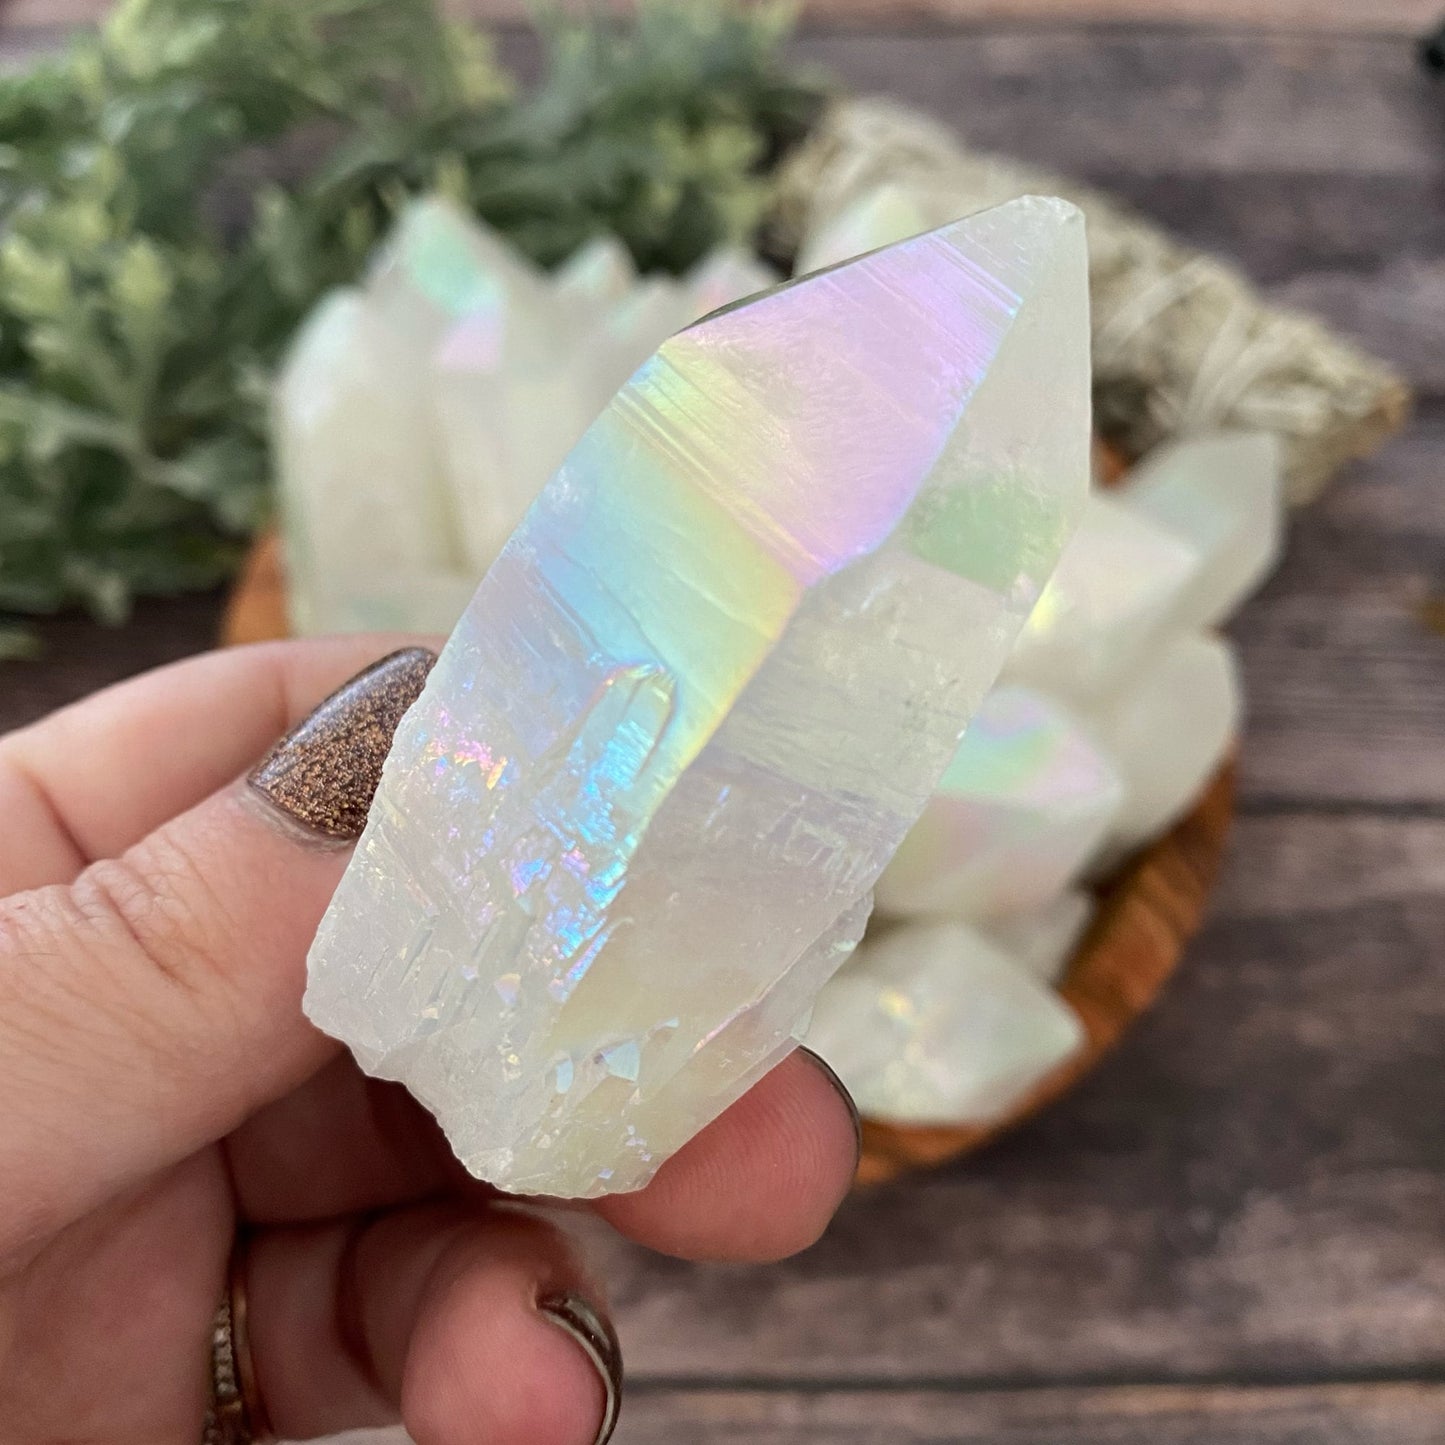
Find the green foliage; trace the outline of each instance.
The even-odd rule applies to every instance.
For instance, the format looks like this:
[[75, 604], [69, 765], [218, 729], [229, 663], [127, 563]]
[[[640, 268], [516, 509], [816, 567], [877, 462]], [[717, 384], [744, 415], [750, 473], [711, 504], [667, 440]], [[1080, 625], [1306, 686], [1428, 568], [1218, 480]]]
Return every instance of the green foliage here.
[[[720, 241], [747, 239], [766, 207], [769, 163], [808, 123], [818, 92], [777, 58], [784, 25], [776, 13], [712, 3], [644, 3], [628, 28], [574, 22], [545, 24], [543, 78], [532, 92], [516, 96], [481, 35], [442, 23], [429, 0], [126, 0], [103, 31], [42, 66], [0, 79], [0, 612], [40, 612], [79, 602], [107, 621], [123, 619], [134, 595], [210, 585], [227, 573], [269, 507], [266, 413], [271, 373], [296, 323], [325, 289], [353, 278], [407, 196], [438, 186], [459, 197], [541, 263], [554, 265], [599, 231], [621, 235], [644, 268], [682, 271]], [[22, 652], [25, 636], [0, 626], [0, 657]]]

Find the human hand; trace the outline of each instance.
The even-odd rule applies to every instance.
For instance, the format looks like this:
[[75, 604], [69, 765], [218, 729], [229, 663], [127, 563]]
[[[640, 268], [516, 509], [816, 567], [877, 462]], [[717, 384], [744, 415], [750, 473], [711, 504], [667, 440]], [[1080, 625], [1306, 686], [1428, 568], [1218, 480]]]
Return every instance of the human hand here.
[[[211, 1326], [239, 1232], [253, 1376], [251, 1405], [281, 1437], [305, 1437], [402, 1419], [419, 1445], [587, 1445], [611, 1428], [621, 1367], [598, 1287], [566, 1237], [532, 1210], [519, 1210], [464, 1174], [429, 1117], [399, 1088], [369, 1080], [301, 1015], [305, 953], [360, 827], [396, 722], [419, 689], [431, 656], [414, 648], [368, 670], [291, 733], [247, 783], [234, 781], [333, 688], [385, 649], [372, 638], [273, 644], [203, 656], [120, 685], [0, 741], [0, 1442], [4, 1445], [197, 1445], [211, 1385]], [[588, 1205], [631, 1239], [681, 1257], [766, 1261], [816, 1239], [846, 1190], [857, 1158], [856, 1118], [832, 1077], [809, 1056], [795, 1053], [668, 1163], [647, 1189]]]

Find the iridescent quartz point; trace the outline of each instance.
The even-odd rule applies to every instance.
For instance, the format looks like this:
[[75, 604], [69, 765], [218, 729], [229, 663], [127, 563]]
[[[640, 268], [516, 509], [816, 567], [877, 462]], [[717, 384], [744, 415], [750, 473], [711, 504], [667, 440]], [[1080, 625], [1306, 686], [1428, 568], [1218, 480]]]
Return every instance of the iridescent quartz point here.
[[1235, 432], [1185, 440], [1156, 450], [1132, 473], [1120, 497], [1135, 511], [1189, 543], [1199, 555], [1200, 565], [1175, 604], [1171, 625], [1183, 629], [1218, 626], [1267, 576], [1280, 553], [1284, 502], [1282, 452], [1279, 438], [1271, 433]]
[[924, 1125], [991, 1124], [1006, 1114], [1033, 1086], [1077, 1051], [1085, 1039], [1081, 1020], [1059, 996], [977, 930], [958, 922], [909, 922], [869, 936], [848, 966], [822, 989], [806, 1041], [837, 1071], [865, 1116], [887, 1122]]
[[1074, 955], [1097, 911], [1096, 901], [1092, 893], [1071, 887], [1040, 904], [980, 926], [983, 935], [1038, 981], [1051, 985], [1061, 984], [1069, 969]]
[[1087, 719], [1092, 732], [1119, 763], [1124, 780], [1124, 801], [1111, 829], [1112, 853], [1115, 857], [1157, 835], [1180, 816], [1225, 758], [1241, 720], [1241, 688], [1234, 654], [1228, 644], [1216, 635], [1185, 635], [1171, 638], [1130, 681], [1128, 688], [1105, 702]]
[[923, 812], [878, 880], [874, 898], [881, 915], [992, 919], [1044, 904], [1077, 879], [1120, 809], [1121, 783], [1113, 764], [1062, 706], [1030, 689], [1002, 685], [984, 700]]
[[1108, 495], [1093, 492], [1055, 573], [1026, 624], [1004, 672], [1009, 681], [1031, 685], [1081, 708], [1116, 692], [1163, 638], [1183, 595], [1201, 567], [1199, 553], [1182, 537]]
[[860, 938], [878, 874], [922, 809], [1044, 586], [1085, 499], [1089, 472], [1089, 366], [1085, 248], [1081, 215], [1066, 202], [1027, 197], [718, 312], [663, 344], [587, 431], [494, 562], [397, 735], [365, 833], [313, 944], [305, 1011], [375, 1075], [403, 1081], [438, 1117], [460, 1159], [475, 1174], [514, 1192], [583, 1196], [638, 1188], [677, 1149], [792, 1049], [818, 992]]

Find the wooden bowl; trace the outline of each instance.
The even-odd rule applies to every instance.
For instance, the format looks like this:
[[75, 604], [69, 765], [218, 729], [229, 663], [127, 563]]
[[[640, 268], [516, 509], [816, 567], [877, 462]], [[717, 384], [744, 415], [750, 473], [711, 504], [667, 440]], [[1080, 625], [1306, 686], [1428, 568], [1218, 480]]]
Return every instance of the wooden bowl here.
[[[1100, 890], [1100, 907], [1059, 989], [1079, 1015], [1086, 1031], [1086, 1047], [1040, 1083], [1006, 1119], [988, 1126], [906, 1127], [864, 1120], [859, 1184], [882, 1182], [912, 1169], [936, 1165], [975, 1149], [1030, 1116], [1063, 1093], [1091, 1069], [1150, 1004], [1178, 964], [1185, 945], [1199, 927], [1224, 846], [1234, 806], [1234, 769], [1231, 763], [1222, 769], [1187, 817], [1121, 868]], [[237, 644], [284, 638], [288, 633], [285, 581], [279, 539], [268, 533], [257, 542], [238, 580], [223, 622], [223, 642]]]
[[1058, 990], [1079, 1015], [1087, 1035], [1083, 1049], [1037, 1085], [1006, 1118], [990, 1125], [944, 1127], [900, 1126], [864, 1119], [859, 1184], [882, 1182], [912, 1169], [935, 1165], [971, 1151], [1017, 1125], [1060, 1096], [1099, 1062], [1134, 1020], [1148, 1008], [1180, 961], [1185, 945], [1198, 930], [1222, 855], [1234, 807], [1234, 765], [1222, 768], [1190, 813], [1170, 831], [1140, 852], [1100, 889], [1099, 909]]

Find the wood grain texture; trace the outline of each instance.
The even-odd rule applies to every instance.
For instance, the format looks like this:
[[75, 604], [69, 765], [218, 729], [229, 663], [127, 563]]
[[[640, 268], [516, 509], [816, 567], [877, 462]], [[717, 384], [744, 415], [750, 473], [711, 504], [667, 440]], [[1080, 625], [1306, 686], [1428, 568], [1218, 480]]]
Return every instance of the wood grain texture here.
[[81, 614], [72, 612], [54, 618], [28, 619], [39, 636], [44, 656], [37, 662], [0, 662], [0, 732], [23, 726], [54, 710], [137, 673], [192, 655], [214, 645], [226, 600], [219, 592], [174, 599], [147, 599], [138, 604], [129, 624], [121, 629], [103, 627]]
[[796, 51], [861, 92], [897, 93], [960, 131], [979, 147], [1006, 152], [1104, 186], [1164, 221], [1187, 241], [1233, 258], [1267, 286], [1322, 269], [1366, 274], [1413, 259], [1435, 264], [1445, 248], [1445, 86], [1420, 70], [1412, 46], [1396, 38], [1123, 27], [1098, 31], [1001, 25], [920, 34], [804, 34]]
[[1378, 457], [1358, 468], [1293, 528], [1289, 551], [1278, 574], [1232, 625], [1243, 663], [1248, 715], [1240, 788], [1247, 807], [1289, 800], [1327, 801], [1337, 806], [1445, 807], [1445, 636], [1429, 623], [1429, 601], [1445, 592], [1445, 494], [1441, 459], [1445, 452], [1445, 409], [1422, 418]]
[[1170, 25], [1233, 25], [1248, 29], [1417, 34], [1439, 17], [1433, 0], [805, 0], [802, 11], [812, 21], [840, 24], [887, 25], [903, 29], [911, 25], [972, 24], [983, 22], [1048, 22], [1056, 24], [1140, 23]]
[[883, 1445], [1365, 1445], [1437, 1445], [1445, 1435], [1445, 1389], [1436, 1384], [1394, 1384], [1264, 1389], [1221, 1387], [959, 1392], [843, 1393], [688, 1392], [645, 1394], [631, 1400], [615, 1445]]
[[[1260, 28], [1356, 31], [1403, 34], [1419, 33], [1436, 18], [1434, 0], [805, 0], [802, 9], [808, 20], [830, 24], [902, 27], [1004, 20], [1052, 23], [1117, 23], [1121, 22], [1231, 24]], [[53, 28], [93, 23], [109, 9], [109, 0], [9, 0], [3, 11], [5, 21], [17, 28]], [[514, 22], [527, 16], [526, 0], [448, 0], [451, 12], [491, 22]], [[630, 8], [628, 0], [611, 0], [610, 8], [621, 11]]]
[[753, 1380], [808, 1387], [1053, 1381], [1080, 1385], [1135, 1381], [1310, 1379], [1381, 1374], [1445, 1379], [1445, 1132], [1439, 1127], [1445, 1051], [1445, 820], [1287, 813], [1240, 818], [1208, 926], [1160, 1001], [1080, 1088], [1024, 1128], [952, 1167], [856, 1195], [820, 1244], [802, 1257], [771, 1268], [687, 1267], [607, 1244], [620, 1325], [633, 1377], [658, 1382]]

